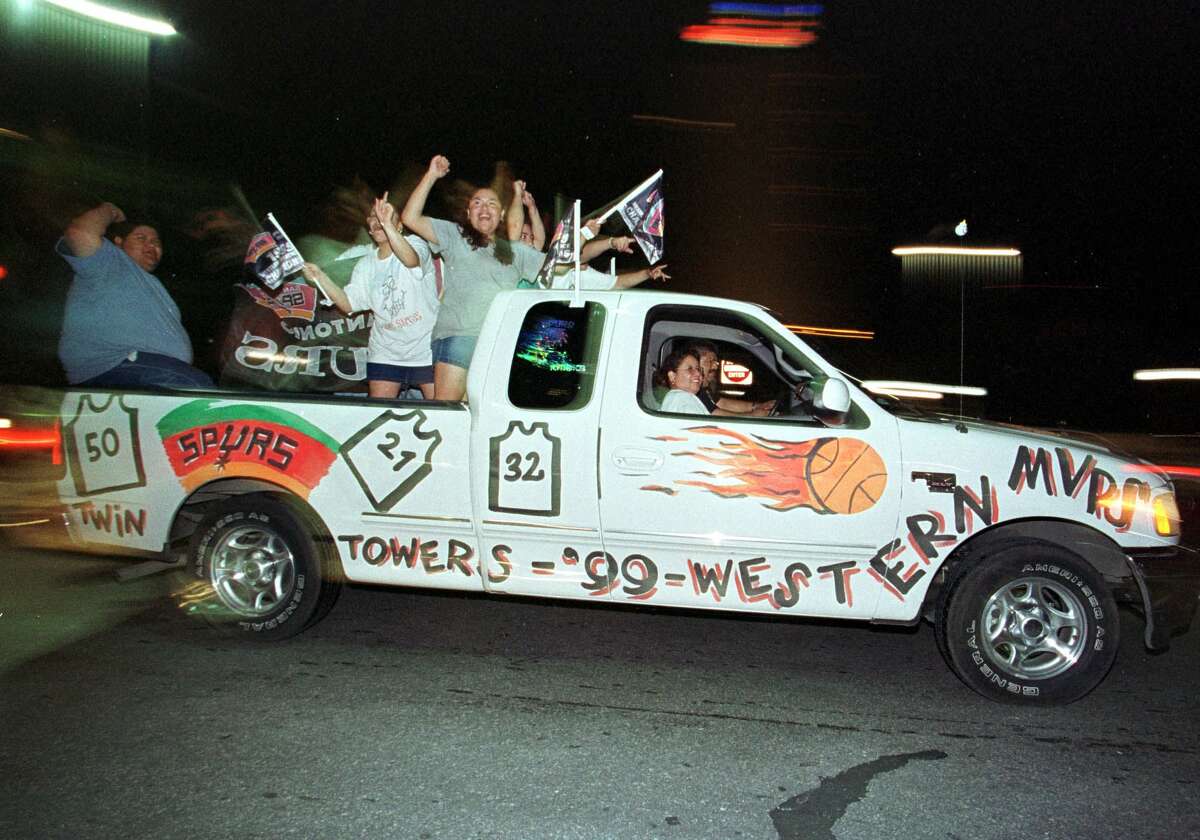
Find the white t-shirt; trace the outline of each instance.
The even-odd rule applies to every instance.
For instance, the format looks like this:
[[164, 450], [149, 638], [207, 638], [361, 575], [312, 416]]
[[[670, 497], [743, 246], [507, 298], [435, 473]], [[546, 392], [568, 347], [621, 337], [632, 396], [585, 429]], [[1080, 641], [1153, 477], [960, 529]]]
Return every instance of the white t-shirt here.
[[671, 389], [662, 400], [661, 411], [667, 412], [708, 415], [709, 411], [695, 394], [679, 389]]
[[432, 364], [431, 335], [440, 304], [437, 295], [436, 275], [429, 248], [423, 240], [413, 235], [404, 237], [417, 253], [421, 265], [408, 269], [394, 254], [379, 260], [374, 252], [363, 257], [357, 262], [345, 291], [353, 311], [370, 310], [374, 316], [368, 345], [368, 359], [374, 363], [408, 366], [423, 366]]
[[[596, 270], [587, 265], [582, 265], [580, 271], [580, 288], [586, 290], [609, 290], [615, 287], [617, 279], [613, 275]], [[570, 267], [561, 274], [556, 273], [552, 279], [551, 288], [556, 290], [573, 288], [574, 280], [574, 267]]]

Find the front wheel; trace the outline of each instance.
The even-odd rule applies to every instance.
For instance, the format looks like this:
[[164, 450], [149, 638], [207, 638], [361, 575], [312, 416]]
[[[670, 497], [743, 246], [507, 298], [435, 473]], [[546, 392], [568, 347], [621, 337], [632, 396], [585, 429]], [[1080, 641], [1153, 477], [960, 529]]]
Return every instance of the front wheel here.
[[935, 631], [942, 650], [956, 674], [970, 687], [993, 700], [1045, 705], [1070, 703], [1086, 695], [1104, 679], [1114, 662], [1119, 642], [1119, 620], [1114, 599], [1100, 575], [1082, 558], [1051, 544], [1023, 542], [1005, 545], [962, 570], [944, 590], [937, 611]]
[[196, 530], [185, 575], [186, 584], [177, 595], [181, 607], [190, 613], [198, 614], [218, 628], [264, 640], [280, 639], [295, 635], [324, 616], [332, 606], [339, 590], [336, 561], [318, 535], [318, 527], [293, 506], [267, 495], [248, 495], [231, 498], [211, 511]]

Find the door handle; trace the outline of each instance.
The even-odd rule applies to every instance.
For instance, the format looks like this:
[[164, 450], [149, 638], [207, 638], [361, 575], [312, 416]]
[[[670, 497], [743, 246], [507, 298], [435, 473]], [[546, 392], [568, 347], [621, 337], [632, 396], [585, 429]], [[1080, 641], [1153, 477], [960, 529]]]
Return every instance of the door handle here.
[[655, 451], [630, 447], [622, 447], [613, 451], [612, 460], [619, 471], [631, 474], [648, 473], [657, 469], [663, 465], [663, 456]]

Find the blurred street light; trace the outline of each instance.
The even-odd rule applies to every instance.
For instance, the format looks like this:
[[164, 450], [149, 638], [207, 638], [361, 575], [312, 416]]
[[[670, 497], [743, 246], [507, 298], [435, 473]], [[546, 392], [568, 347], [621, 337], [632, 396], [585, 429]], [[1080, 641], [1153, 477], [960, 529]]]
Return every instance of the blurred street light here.
[[46, 0], [46, 2], [72, 12], [118, 26], [155, 35], [168, 36], [177, 34], [173, 26], [166, 22], [145, 17], [85, 0]]

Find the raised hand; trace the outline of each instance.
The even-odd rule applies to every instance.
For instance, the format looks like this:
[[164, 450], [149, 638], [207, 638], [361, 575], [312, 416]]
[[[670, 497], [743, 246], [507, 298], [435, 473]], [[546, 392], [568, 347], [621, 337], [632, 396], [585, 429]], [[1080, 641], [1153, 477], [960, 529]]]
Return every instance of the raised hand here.
[[648, 278], [661, 281], [665, 281], [670, 279], [670, 275], [665, 272], [666, 264], [654, 265], [648, 269]]
[[437, 155], [431, 159], [428, 169], [428, 173], [439, 179], [444, 177], [450, 172], [450, 162], [445, 156]]
[[392, 229], [396, 227], [396, 216], [395, 209], [392, 204], [388, 201], [388, 194], [386, 191], [381, 198], [375, 198], [373, 205], [373, 212], [376, 218], [385, 229]]
[[611, 247], [615, 250], [622, 253], [633, 253], [633, 245], [636, 241], [632, 236], [611, 237]]
[[309, 262], [305, 262], [302, 268], [302, 274], [309, 280], [316, 284], [320, 285], [321, 281], [331, 282], [327, 275], [320, 267], [313, 263]]
[[522, 204], [528, 209], [532, 211], [536, 210], [536, 203], [532, 194], [527, 191], [522, 191], [521, 198]]
[[104, 202], [102, 206], [106, 208], [111, 215], [111, 223], [113, 224], [126, 221], [126, 216], [120, 208], [111, 202]]

